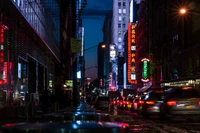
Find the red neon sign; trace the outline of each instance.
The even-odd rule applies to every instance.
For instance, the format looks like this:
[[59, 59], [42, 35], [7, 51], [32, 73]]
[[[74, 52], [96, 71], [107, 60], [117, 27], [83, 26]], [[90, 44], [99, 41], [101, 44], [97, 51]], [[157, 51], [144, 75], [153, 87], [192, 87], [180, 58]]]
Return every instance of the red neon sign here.
[[135, 52], [136, 48], [135, 39], [135, 24], [131, 24], [129, 21], [128, 26], [128, 64], [127, 62], [128, 68], [128, 82], [131, 84], [137, 84], [136, 76], [135, 67], [135, 56], [136, 56]]

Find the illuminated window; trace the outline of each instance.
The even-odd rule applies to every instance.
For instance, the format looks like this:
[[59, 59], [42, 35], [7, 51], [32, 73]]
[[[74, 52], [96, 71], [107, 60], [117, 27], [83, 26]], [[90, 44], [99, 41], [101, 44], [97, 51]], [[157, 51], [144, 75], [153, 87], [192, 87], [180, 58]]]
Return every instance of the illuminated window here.
[[122, 13], [122, 9], [118, 9], [118, 13]]
[[122, 16], [119, 16], [119, 21], [123, 20], [122, 19]]
[[120, 44], [118, 44], [118, 49], [122, 49], [122, 45]]
[[125, 14], [126, 13], [126, 9], [123, 9], [123, 13]]
[[118, 39], [118, 42], [121, 42], [122, 40], [122, 38], [120, 36]]

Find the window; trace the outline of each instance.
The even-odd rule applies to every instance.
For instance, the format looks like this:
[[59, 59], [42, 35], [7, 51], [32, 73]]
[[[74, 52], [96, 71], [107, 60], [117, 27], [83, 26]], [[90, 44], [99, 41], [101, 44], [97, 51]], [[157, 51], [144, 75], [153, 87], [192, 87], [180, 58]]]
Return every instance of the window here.
[[121, 28], [121, 24], [118, 24], [118, 28]]
[[126, 31], [123, 31], [124, 36], [126, 33]]
[[126, 2], [123, 2], [123, 6], [126, 6]]
[[122, 13], [122, 9], [118, 9], [118, 13]]
[[118, 7], [121, 7], [121, 2], [118, 2]]
[[123, 9], [123, 13], [125, 14], [126, 13], [126, 9]]
[[122, 49], [122, 45], [120, 44], [118, 44], [118, 49]]
[[118, 42], [121, 42], [122, 40], [122, 38], [120, 36], [118, 39]]
[[126, 19], [125, 15], [122, 19], [124, 22]]
[[126, 24], [123, 24], [123, 28], [126, 28]]
[[121, 35], [123, 33], [120, 31], [118, 31], [118, 35]]
[[122, 16], [119, 16], [119, 21], [123, 20], [122, 19]]

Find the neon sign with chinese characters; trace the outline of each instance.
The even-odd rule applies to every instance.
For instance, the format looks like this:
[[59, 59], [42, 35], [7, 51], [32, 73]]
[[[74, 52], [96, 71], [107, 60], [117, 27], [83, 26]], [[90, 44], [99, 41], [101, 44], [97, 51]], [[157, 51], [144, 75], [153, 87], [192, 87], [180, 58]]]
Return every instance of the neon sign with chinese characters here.
[[149, 78], [148, 72], [149, 68], [148, 70], [149, 66], [149, 61], [151, 61], [147, 58], [144, 58], [140, 61], [142, 61], [142, 77], [141, 81], [146, 82], [150, 81], [149, 80], [149, 79], [148, 76]]
[[135, 37], [135, 29], [136, 25], [129, 22], [128, 25], [128, 82], [131, 84], [137, 84], [136, 75], [136, 63], [135, 59], [136, 55], [136, 45], [135, 40], [136, 42]]

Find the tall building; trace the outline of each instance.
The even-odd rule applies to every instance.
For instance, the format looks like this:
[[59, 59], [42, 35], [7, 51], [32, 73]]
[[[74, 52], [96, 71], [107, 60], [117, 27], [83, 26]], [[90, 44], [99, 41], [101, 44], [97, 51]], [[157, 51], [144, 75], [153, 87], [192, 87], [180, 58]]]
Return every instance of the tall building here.
[[[152, 35], [153, 41], [151, 49], [152, 54], [153, 54], [152, 58], [154, 62], [154, 73], [153, 78], [156, 84], [161, 84], [162, 86], [175, 85], [191, 85], [198, 89], [199, 87], [200, 66], [199, 63], [199, 49], [200, 39], [199, 37], [200, 33], [199, 20], [194, 18], [199, 18], [200, 14], [200, 10], [199, 8], [200, 2], [197, 0], [190, 1], [188, 0], [168, 0], [170, 1], [156, 2], [154, 1], [152, 9], [153, 11], [152, 23], [153, 29]], [[188, 12], [185, 14], [180, 14], [179, 11], [184, 6]], [[187, 3], [188, 6], [185, 6], [185, 3]]]
[[104, 68], [106, 72], [105, 77], [106, 75], [105, 79], [106, 79], [105, 83], [105, 87], [108, 88], [109, 88], [109, 74], [111, 69], [110, 56], [109, 57], [110, 53], [110, 49], [109, 45], [111, 44], [111, 38], [112, 34], [111, 30], [112, 18], [112, 10], [108, 10], [110, 11], [107, 11], [103, 26], [102, 30], [103, 32], [103, 43], [106, 45], [105, 50], [106, 50], [105, 55], [106, 53], [105, 57], [106, 55], [105, 61], [106, 59], [106, 65], [105, 65], [106, 67]]
[[[138, 88], [142, 88], [144, 86], [151, 86], [152, 82], [152, 76], [149, 68], [152, 61], [151, 59], [149, 62], [150, 55], [149, 50], [151, 43], [152, 39], [150, 35], [151, 35], [152, 23], [152, 15], [151, 17], [152, 12], [151, 4], [150, 5], [151, 0], [147, 1], [141, 1], [137, 12], [137, 20], [138, 22], [136, 28], [136, 45], [137, 49], [136, 54], [136, 74], [137, 84]], [[146, 59], [148, 60], [143, 60]]]
[[119, 71], [118, 67], [119, 63], [118, 62], [118, 57], [124, 57], [124, 36], [127, 31], [128, 27], [128, 23], [130, 20], [130, 4], [132, 0], [117, 0], [113, 1], [113, 15], [111, 31], [112, 31], [112, 40], [111, 38], [112, 43], [110, 45], [110, 51], [115, 51], [115, 53], [117, 54], [113, 55], [112, 59], [110, 59], [111, 64], [112, 64], [110, 72], [110, 76], [112, 83], [111, 83], [113, 88], [113, 85], [117, 91], [118, 87], [118, 69]]
[[[8, 101], [19, 100], [25, 101], [25, 94], [30, 94], [34, 95], [35, 100], [38, 100], [39, 96], [38, 94], [48, 89], [51, 91], [55, 91], [55, 84], [59, 83], [61, 84], [62, 80], [56, 80], [61, 78], [57, 78], [63, 76], [59, 70], [63, 71], [63, 62], [61, 58], [61, 49], [60, 20], [60, 3], [55, 0], [48, 1], [38, 0], [31, 2], [27, 0], [0, 0], [0, 33], [1, 57], [0, 63], [1, 69], [0, 89], [8, 93], [7, 97]], [[65, 2], [66, 6], [69, 6], [69, 2]]]

